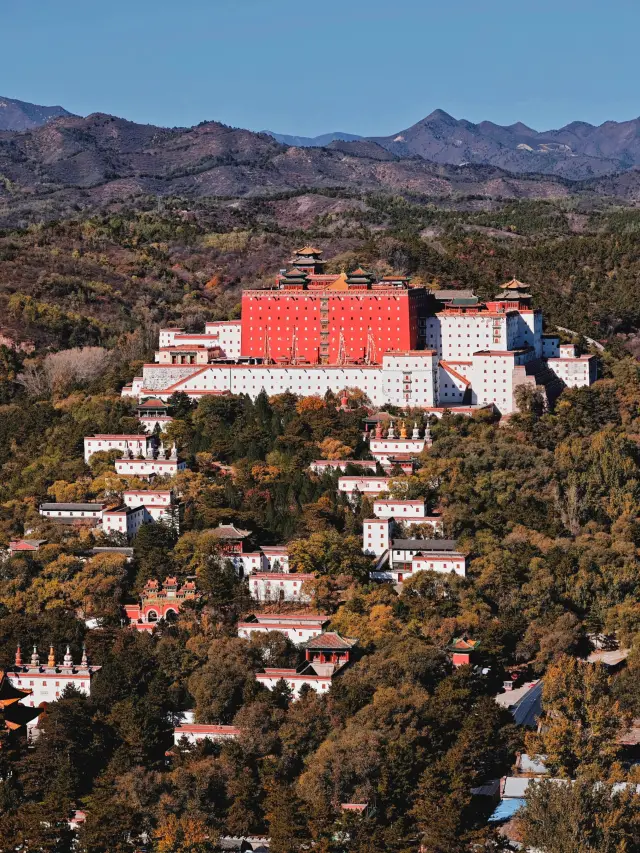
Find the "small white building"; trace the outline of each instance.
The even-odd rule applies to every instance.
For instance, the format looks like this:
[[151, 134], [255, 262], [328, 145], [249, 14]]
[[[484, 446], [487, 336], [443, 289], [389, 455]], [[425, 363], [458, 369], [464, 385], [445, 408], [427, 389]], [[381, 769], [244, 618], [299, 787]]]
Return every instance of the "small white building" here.
[[255, 680], [272, 691], [280, 681], [284, 680], [292, 692], [294, 700], [298, 698], [302, 687], [306, 685], [318, 693], [325, 693], [330, 689], [332, 680], [330, 673], [320, 675], [310, 670], [303, 672], [287, 668], [273, 668], [265, 667], [263, 672], [257, 673]]
[[[219, 348], [220, 356], [234, 361], [241, 356], [241, 321], [237, 321], [217, 321], [205, 323], [205, 334], [189, 333], [178, 327], [169, 327], [160, 329], [159, 340], [159, 346], [160, 350], [179, 347], [204, 348]], [[159, 361], [159, 353], [156, 353], [156, 361]]]
[[144, 506], [131, 507], [122, 505], [112, 509], [104, 509], [102, 516], [102, 526], [104, 534], [120, 533], [126, 536], [129, 540], [134, 538], [139, 529], [146, 522], [146, 514]]
[[216, 742], [234, 740], [240, 736], [240, 728], [230, 725], [208, 724], [184, 723], [179, 726], [175, 726], [173, 735], [174, 741], [174, 745], [179, 745], [181, 741], [185, 741], [192, 745], [205, 740]]
[[389, 550], [391, 538], [393, 534], [395, 523], [394, 518], [376, 518], [372, 519], [366, 519], [363, 523], [363, 552], [368, 555], [375, 556], [380, 556]]
[[232, 560], [237, 568], [240, 564], [242, 568], [242, 576], [246, 577], [253, 574], [264, 572], [266, 568], [264, 556], [261, 551], [244, 553], [244, 552], [227, 557]]
[[136, 434], [130, 435], [95, 434], [84, 438], [84, 455], [85, 461], [87, 464], [93, 454], [102, 451], [107, 452], [113, 450], [117, 450], [123, 452], [130, 452], [135, 456], [146, 455], [148, 446], [149, 436]]
[[453, 540], [439, 539], [427, 540], [405, 539], [391, 539], [388, 558], [381, 559], [376, 567], [370, 574], [371, 578], [377, 580], [390, 580], [396, 583], [401, 583], [421, 571], [427, 570], [442, 573], [453, 573], [464, 577], [466, 573], [466, 556], [457, 550], [457, 542]]
[[267, 633], [271, 631], [277, 631], [285, 635], [294, 644], [303, 644], [322, 633], [329, 621], [329, 617], [324, 614], [316, 614], [303, 611], [294, 613], [256, 614], [244, 621], [238, 622], [238, 636], [248, 640], [253, 633]]
[[250, 595], [254, 600], [265, 603], [273, 603], [282, 601], [309, 602], [309, 596], [302, 591], [303, 584], [314, 579], [313, 574], [293, 573], [283, 573], [269, 572], [267, 573], [254, 573], [248, 579]]
[[289, 560], [288, 547], [285, 545], [277, 545], [273, 546], [261, 546], [261, 550], [266, 564], [265, 568], [272, 572], [289, 573]]
[[128, 490], [123, 493], [123, 501], [126, 507], [130, 508], [141, 507], [145, 509], [149, 521], [163, 521], [168, 522], [173, 519], [172, 511], [175, 506], [173, 492], [170, 490]]
[[379, 518], [394, 518], [398, 521], [405, 521], [420, 523], [427, 519], [427, 506], [424, 499], [415, 500], [376, 499], [373, 503], [373, 511], [375, 516]]
[[387, 491], [391, 478], [386, 477], [366, 476], [341, 476], [338, 481], [338, 491], [347, 494], [350, 500], [355, 500], [358, 495], [376, 496]]

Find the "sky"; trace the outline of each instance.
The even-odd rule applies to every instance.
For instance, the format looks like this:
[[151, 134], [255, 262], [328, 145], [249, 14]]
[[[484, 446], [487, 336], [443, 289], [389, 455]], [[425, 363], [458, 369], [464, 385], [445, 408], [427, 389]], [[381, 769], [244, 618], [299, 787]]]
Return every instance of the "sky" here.
[[505, 125], [519, 120], [539, 130], [558, 127], [576, 119], [597, 124], [610, 119], [624, 120], [640, 116], [640, 98], [637, 44], [640, 27], [640, 4], [635, 0], [510, 0], [315, 0], [107, 0], [0, 0], [2, 47], [0, 54], [0, 95], [46, 105], [59, 104], [74, 113], [106, 112], [139, 122], [182, 127], [210, 119], [249, 129], [306, 135], [335, 131], [384, 136], [405, 129], [437, 108], [471, 121], [490, 120]]

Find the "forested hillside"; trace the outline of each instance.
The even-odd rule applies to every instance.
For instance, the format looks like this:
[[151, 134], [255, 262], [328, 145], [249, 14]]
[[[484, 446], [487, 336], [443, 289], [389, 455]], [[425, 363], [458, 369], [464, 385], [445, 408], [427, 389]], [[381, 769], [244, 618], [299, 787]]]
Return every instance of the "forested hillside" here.
[[633, 337], [640, 323], [636, 291], [640, 262], [637, 251], [640, 211], [603, 202], [516, 201], [498, 202], [472, 198], [438, 206], [423, 199], [374, 195], [300, 192], [264, 200], [206, 201], [195, 204], [178, 199], [129, 208], [120, 206], [113, 213], [0, 231], [0, 307], [3, 323], [45, 348], [90, 345], [113, 347], [119, 335], [169, 322], [196, 328], [206, 320], [238, 317], [241, 286], [272, 283], [274, 275], [295, 246], [308, 240], [321, 243], [333, 271], [361, 263], [377, 271], [409, 274], [427, 286], [473, 288], [482, 296], [491, 296], [498, 285], [515, 275], [527, 283], [550, 324], [557, 323], [613, 345]]
[[[640, 531], [640, 367], [637, 360], [640, 212], [595, 198], [560, 201], [497, 201], [465, 197], [437, 205], [421, 197], [302, 191], [265, 199], [155, 200], [0, 233], [0, 391], [0, 546], [25, 535], [47, 541], [39, 550], [0, 561], [0, 670], [11, 666], [17, 645], [87, 656], [100, 667], [88, 698], [71, 689], [44, 709], [35, 746], [8, 739], [0, 714], [0, 851], [215, 853], [221, 836], [270, 836], [272, 853], [462, 853], [505, 850], [504, 839], [487, 820], [495, 804], [470, 790], [509, 773], [518, 752], [547, 755], [554, 777], [578, 780], [575, 785], [542, 787], [531, 799], [518, 830], [531, 847], [565, 853], [639, 849], [637, 796], [616, 793], [611, 784], [640, 780], [621, 737], [640, 714], [640, 604], [638, 594]], [[488, 412], [432, 420], [433, 445], [421, 455], [415, 475], [394, 478], [392, 494], [440, 509], [445, 532], [468, 557], [467, 577], [423, 571], [400, 587], [369, 582], [370, 559], [362, 553], [362, 523], [373, 511], [366, 496], [350, 505], [333, 475], [309, 472], [313, 459], [364, 459], [368, 451], [361, 435], [367, 400], [350, 388], [345, 410], [335, 398], [209, 396], [195, 406], [184, 394], [173, 395], [165, 444], [176, 444], [189, 469], [153, 488], [173, 487], [185, 506], [181, 535], [163, 524], [143, 525], [133, 541], [134, 555], [89, 553], [94, 545], [123, 545], [122, 538], [49, 523], [37, 513], [41, 501], [117, 500], [126, 488], [147, 489], [150, 484], [113, 473], [114, 451], [83, 460], [83, 436], [141, 432], [132, 401], [119, 393], [154, 352], [159, 324], [173, 323], [196, 331], [207, 320], [238, 317], [241, 287], [270, 282], [295, 246], [319, 242], [333, 271], [363, 265], [380, 273], [404, 273], [432, 288], [472, 288], [485, 297], [513, 275], [526, 282], [549, 323], [602, 342], [601, 379], [589, 388], [566, 390], [551, 413], [533, 397], [506, 423]], [[269, 692], [254, 677], [265, 666], [295, 666], [302, 653], [278, 632], [239, 639], [236, 623], [256, 607], [210, 530], [223, 522], [248, 530], [252, 544], [288, 544], [293, 572], [312, 572], [310, 608], [328, 614], [330, 630], [358, 640], [356, 660], [323, 696], [306, 689], [296, 702], [285, 685]], [[146, 581], [195, 576], [202, 597], [184, 605], [175, 623], [160, 622], [153, 635], [123, 627], [123, 604], [136, 601]], [[539, 734], [527, 732], [493, 699], [512, 670], [545, 679], [545, 724]], [[241, 730], [237, 740], [174, 748], [172, 727], [188, 709], [203, 723], [233, 724]], [[625, 667], [612, 674], [585, 661], [596, 635], [608, 635], [629, 652]], [[481, 668], [454, 668], [447, 648], [456, 636], [479, 640]], [[78, 809], [87, 815], [75, 838], [67, 818]], [[407, 421], [428, 425], [423, 411], [409, 411]], [[549, 846], [548, 839], [568, 837], [565, 848]]]

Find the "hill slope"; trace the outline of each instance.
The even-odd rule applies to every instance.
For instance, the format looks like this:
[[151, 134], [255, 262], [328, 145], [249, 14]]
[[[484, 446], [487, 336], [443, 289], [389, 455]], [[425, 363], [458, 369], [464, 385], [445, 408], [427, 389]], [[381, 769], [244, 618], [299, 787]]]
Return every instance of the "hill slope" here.
[[65, 116], [71, 116], [72, 114], [60, 106], [43, 106], [0, 96], [0, 131], [22, 131], [42, 126], [54, 118]]

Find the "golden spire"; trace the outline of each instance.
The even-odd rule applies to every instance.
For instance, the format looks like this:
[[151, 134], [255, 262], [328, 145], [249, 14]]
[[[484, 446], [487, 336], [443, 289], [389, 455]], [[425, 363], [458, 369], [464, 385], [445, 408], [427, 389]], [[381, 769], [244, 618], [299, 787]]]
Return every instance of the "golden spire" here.
[[400, 438], [402, 439], [406, 439], [407, 437], [407, 429], [404, 421], [402, 421], [401, 425], [400, 434]]

